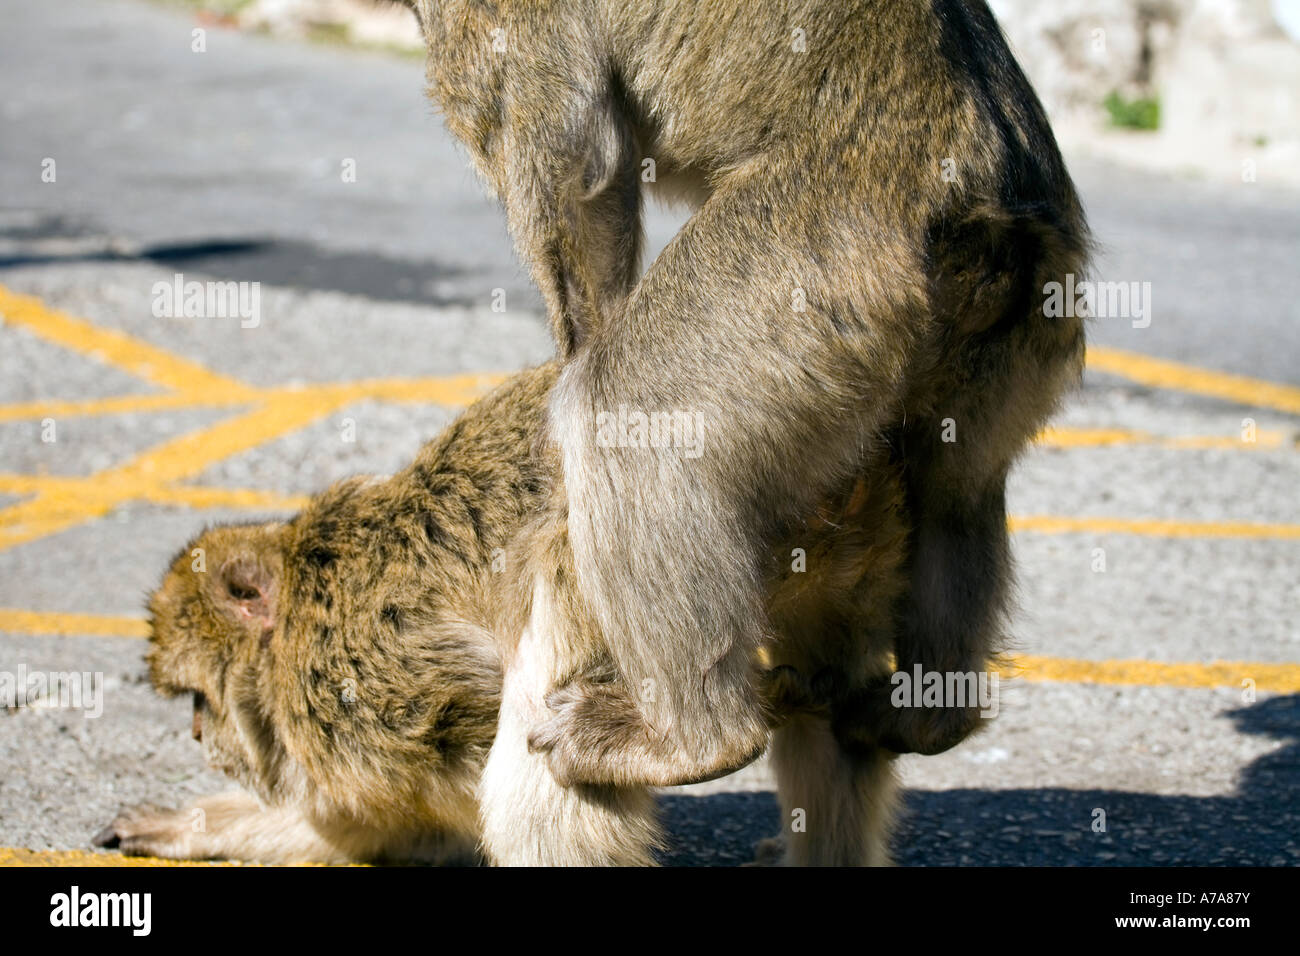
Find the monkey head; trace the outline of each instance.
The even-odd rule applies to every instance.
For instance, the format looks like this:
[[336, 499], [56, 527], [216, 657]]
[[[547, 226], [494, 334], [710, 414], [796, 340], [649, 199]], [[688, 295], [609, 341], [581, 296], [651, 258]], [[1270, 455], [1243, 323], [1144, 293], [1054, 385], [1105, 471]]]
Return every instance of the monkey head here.
[[193, 734], [203, 745], [209, 764], [263, 795], [275, 788], [276, 746], [262, 702], [263, 659], [280, 617], [286, 524], [273, 523], [215, 527], [193, 539], [172, 561], [159, 587], [150, 597], [150, 648], [146, 656], [152, 684], [164, 696], [192, 695], [194, 705]]

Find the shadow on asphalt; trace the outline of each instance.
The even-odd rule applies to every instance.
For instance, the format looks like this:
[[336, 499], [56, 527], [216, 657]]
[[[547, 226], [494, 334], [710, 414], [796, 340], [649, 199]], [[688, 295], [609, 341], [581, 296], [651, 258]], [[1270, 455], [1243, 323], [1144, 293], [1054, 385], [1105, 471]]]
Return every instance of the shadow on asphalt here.
[[[908, 791], [892, 849], [899, 865], [1087, 866], [1192, 865], [1259, 866], [1300, 864], [1300, 695], [1270, 698], [1228, 713], [1239, 731], [1286, 743], [1281, 749], [1257, 759], [1243, 771], [1235, 794], [1215, 797], [1165, 796], [1110, 790], [1043, 789]], [[755, 842], [779, 832], [780, 810], [774, 793], [758, 792], [660, 798], [671, 847], [661, 860], [675, 866], [739, 865], [752, 859]], [[1093, 833], [1094, 810], [1105, 810], [1106, 833]]]
[[[0, 268], [83, 262], [149, 262], [206, 280], [262, 282], [271, 285], [345, 293], [383, 301], [399, 301], [431, 306], [465, 305], [488, 301], [488, 291], [477, 290], [472, 297], [466, 293], [467, 270], [430, 260], [408, 260], [363, 252], [332, 250], [304, 241], [274, 238], [218, 238], [137, 246], [116, 242], [102, 235], [92, 223], [69, 217], [0, 206], [0, 239], [36, 244], [30, 249], [0, 253]], [[48, 241], [56, 243], [51, 252]]]
[[383, 301], [399, 301], [431, 306], [463, 305], [486, 301], [485, 294], [473, 298], [458, 292], [452, 281], [463, 276], [463, 270], [435, 262], [396, 259], [373, 254], [327, 250], [307, 242], [276, 239], [212, 240], [185, 243], [153, 245], [129, 252], [109, 250], [63, 254], [15, 254], [0, 256], [0, 268], [75, 262], [150, 262], [206, 280], [259, 282], [278, 286], [346, 293]]

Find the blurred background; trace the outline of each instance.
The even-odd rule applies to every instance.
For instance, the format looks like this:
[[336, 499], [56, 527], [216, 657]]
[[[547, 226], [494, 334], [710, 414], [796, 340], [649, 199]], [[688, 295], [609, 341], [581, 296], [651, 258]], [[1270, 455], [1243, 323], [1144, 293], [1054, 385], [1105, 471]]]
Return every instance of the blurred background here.
[[[126, 802], [173, 803], [224, 787], [189, 738], [188, 704], [156, 700], [145, 681], [143, 601], [171, 555], [206, 524], [291, 514], [310, 494], [348, 474], [396, 471], [483, 387], [551, 353], [538, 296], [513, 254], [503, 221], [425, 98], [419, 33], [408, 11], [350, 0], [47, 0], [0, 0], [0, 658], [0, 863], [113, 860], [87, 851], [88, 839]], [[997, 719], [988, 731], [942, 757], [900, 759], [907, 807], [895, 844], [903, 864], [1295, 864], [1300, 861], [1300, 588], [1300, 0], [993, 0], [992, 5], [1051, 114], [1100, 244], [1094, 279], [1132, 293], [1127, 309], [1092, 320], [1086, 383], [1022, 462], [1010, 489], [1021, 601]], [[721, 781], [664, 795], [676, 864], [738, 864], [782, 824], [764, 763]], [[681, 225], [681, 213], [650, 206], [647, 225], [652, 256]], [[84, 676], [80, 697], [57, 690]], [[182, 307], [193, 282], [203, 304]]]
[[[1300, 0], [989, 0], [1067, 145], [1089, 146], [1098, 152], [1158, 170], [1234, 177], [1247, 157], [1268, 167], [1272, 177], [1300, 181]], [[230, 24], [279, 36], [344, 43], [419, 54], [423, 46], [418, 27], [406, 11], [378, 0], [180, 0]], [[1125, 130], [1149, 133], [1140, 137], [1123, 136]]]

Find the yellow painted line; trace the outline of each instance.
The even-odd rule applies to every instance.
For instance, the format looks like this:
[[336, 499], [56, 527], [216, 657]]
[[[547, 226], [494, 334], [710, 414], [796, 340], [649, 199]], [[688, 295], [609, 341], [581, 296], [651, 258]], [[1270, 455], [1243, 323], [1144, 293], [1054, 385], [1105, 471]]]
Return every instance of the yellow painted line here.
[[1286, 437], [1281, 431], [1257, 431], [1254, 442], [1245, 442], [1240, 437], [1226, 436], [1194, 436], [1170, 437], [1123, 429], [1086, 429], [1061, 427], [1044, 429], [1036, 438], [1036, 443], [1041, 447], [1064, 449], [1140, 445], [1152, 445], [1174, 449], [1201, 450], [1275, 450], [1283, 447]]
[[[197, 509], [229, 508], [236, 509], [291, 511], [300, 510], [310, 502], [310, 496], [283, 494], [279, 492], [255, 489], [181, 485], [161, 486], [141, 488], [137, 499], [166, 506], [182, 506]], [[93, 497], [97, 488], [97, 479], [0, 474], [0, 493], [20, 495], [56, 491], [75, 497], [80, 496]]]
[[1193, 450], [1274, 450], [1284, 447], [1287, 438], [1282, 432], [1268, 431], [1258, 431], [1253, 442], [1244, 441], [1239, 438], [1219, 436], [1189, 436], [1161, 439], [1158, 444], [1167, 448]]
[[0, 494], [19, 495], [37, 493], [43, 490], [52, 483], [65, 480], [60, 476], [47, 476], [8, 474], [0, 474]]
[[483, 395], [489, 389], [507, 378], [507, 374], [472, 373], [436, 378], [414, 379], [374, 379], [313, 385], [290, 386], [257, 390], [257, 397], [268, 404], [290, 404], [318, 402], [335, 408], [365, 400], [387, 402], [433, 404], [456, 408], [464, 407]]
[[243, 393], [246, 387], [240, 383], [216, 374], [200, 365], [119, 332], [106, 329], [47, 307], [37, 298], [19, 295], [0, 285], [0, 313], [7, 323], [24, 328], [49, 342], [110, 364], [161, 387], [182, 392]]
[[154, 504], [189, 507], [195, 509], [213, 509], [258, 510], [295, 512], [305, 508], [312, 498], [306, 495], [287, 495], [253, 489], [229, 489], [204, 486], [182, 486], [160, 487], [150, 490], [142, 498]]
[[1183, 391], [1256, 407], [1277, 409], [1291, 414], [1300, 414], [1300, 388], [1249, 377], [1224, 373], [1101, 346], [1090, 346], [1087, 351], [1087, 366], [1092, 370], [1116, 375], [1147, 386]]
[[222, 408], [249, 404], [249, 397], [243, 394], [227, 393], [217, 394], [167, 393], [162, 394], [117, 396], [101, 399], [70, 401], [38, 401], [0, 405], [0, 422], [39, 420], [46, 418], [61, 420], [78, 417], [102, 416], [206, 407]]
[[126, 463], [86, 478], [0, 475], [0, 489], [9, 493], [35, 493], [35, 497], [0, 510], [0, 550], [42, 538], [103, 516], [127, 500], [146, 500], [172, 505], [298, 510], [307, 499], [264, 491], [185, 488], [175, 484], [196, 475], [212, 464], [262, 445], [362, 399], [443, 404], [452, 407], [465, 406], [506, 376], [498, 374], [469, 374], [439, 378], [408, 380], [373, 380], [312, 386], [246, 390], [240, 394], [260, 401], [258, 408], [167, 442]]
[[[295, 495], [257, 489], [181, 485], [161, 486], [143, 487], [127, 493], [130, 498], [164, 506], [186, 507], [198, 510], [211, 509], [298, 511], [310, 503], [310, 495]], [[95, 501], [98, 489], [93, 479], [71, 479], [0, 475], [0, 494], [30, 494], [57, 489], [77, 503], [68, 507], [66, 513], [73, 514], [83, 509], [86, 500]], [[52, 510], [55, 506], [47, 503], [46, 507]]]
[[106, 514], [123, 502], [144, 498], [161, 487], [194, 476], [215, 462], [258, 446], [285, 433], [304, 426], [337, 409], [344, 402], [339, 397], [327, 398], [318, 392], [306, 392], [293, 397], [284, 397], [263, 407], [165, 443], [120, 466], [75, 483], [55, 480], [34, 498], [0, 510], [0, 550], [45, 537]]
[[1120, 429], [1082, 429], [1058, 427], [1050, 427], [1044, 429], [1035, 439], [1035, 443], [1041, 446], [1059, 448], [1096, 447], [1145, 443], [1151, 438], [1143, 433]]
[[99, 473], [96, 477], [106, 485], [125, 493], [137, 490], [142, 486], [155, 486], [192, 477], [217, 462], [252, 449], [290, 432], [306, 426], [338, 409], [345, 402], [315, 390], [287, 396], [246, 413], [168, 441], [121, 466]]
[[474, 373], [440, 378], [405, 380], [376, 380], [359, 382], [354, 386], [363, 390], [359, 397], [384, 401], [430, 403], [456, 407], [466, 406], [509, 377], [507, 373]]
[[[222, 860], [211, 861], [173, 860], [149, 857], [128, 857], [116, 852], [68, 851], [39, 851], [10, 847], [0, 847], [0, 867], [235, 867], [264, 865]], [[285, 865], [295, 867], [320, 867], [333, 865], [305, 862]], [[364, 864], [339, 864], [347, 866], [361, 866]]]
[[82, 500], [70, 501], [61, 497], [42, 494], [31, 500], [20, 502], [0, 511], [0, 551], [18, 545], [56, 534], [94, 518], [101, 517], [111, 511], [115, 503], [111, 499], [92, 502]]
[[1288, 694], [1300, 692], [1300, 664], [1219, 661], [1207, 663], [1165, 662], [1141, 660], [1088, 660], [1030, 656], [1023, 656], [1012, 659], [1015, 676], [1028, 681], [1193, 688], [1230, 687], [1242, 688], [1244, 680], [1253, 680], [1257, 691]]
[[20, 848], [0, 847], [0, 867], [164, 867], [187, 866], [237, 866], [242, 864], [220, 861], [181, 861], [144, 857], [128, 857], [118, 853], [97, 853], [89, 851], [36, 851]]
[[1269, 524], [1238, 522], [1194, 522], [1167, 520], [1042, 516], [1019, 516], [1009, 519], [1009, 528], [1014, 533], [1063, 534], [1079, 533], [1132, 535], [1171, 538], [1225, 538], [1295, 540], [1300, 539], [1300, 524]]
[[267, 388], [244, 387], [239, 391], [193, 391], [151, 395], [115, 396], [101, 399], [37, 401], [0, 405], [0, 422], [98, 416], [195, 408], [225, 408], [261, 402], [274, 402], [285, 396], [297, 397], [309, 394], [321, 395], [332, 401], [342, 398], [352, 401], [368, 399], [393, 402], [413, 402], [463, 407], [506, 378], [506, 374], [467, 374], [440, 378], [416, 379], [385, 379], [303, 386]]
[[0, 631], [23, 634], [64, 636], [77, 635], [146, 638], [149, 633], [147, 621], [138, 618], [96, 615], [38, 612], [16, 609], [0, 608]]

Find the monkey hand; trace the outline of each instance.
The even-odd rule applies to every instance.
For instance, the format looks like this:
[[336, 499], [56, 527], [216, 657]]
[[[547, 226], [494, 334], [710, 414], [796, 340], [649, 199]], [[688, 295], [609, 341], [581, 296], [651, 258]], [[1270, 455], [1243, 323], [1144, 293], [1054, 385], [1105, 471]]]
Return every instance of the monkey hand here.
[[639, 753], [645, 751], [650, 743], [648, 729], [639, 710], [622, 685], [614, 682], [577, 679], [549, 693], [545, 702], [553, 714], [530, 732], [527, 743], [531, 752], [545, 752], [552, 775], [563, 786], [582, 784], [634, 784], [642, 781], [628, 776], [621, 770], [630, 770]]
[[710, 741], [703, 753], [687, 752], [685, 748], [648, 724], [634, 699], [620, 683], [577, 679], [549, 693], [545, 702], [554, 714], [530, 732], [528, 742], [530, 752], [545, 752], [551, 773], [562, 786], [589, 784], [626, 787], [673, 786], [702, 782], [724, 776], [756, 760], [766, 745], [738, 750], [723, 741]]
[[130, 856], [148, 856], [176, 859], [192, 858], [191, 846], [194, 835], [194, 816], [181, 810], [162, 809], [150, 804], [140, 804], [120, 811], [116, 818], [93, 838], [92, 842], [95, 846], [120, 849], [123, 854]]
[[848, 749], [879, 747], [901, 754], [910, 753], [933, 755], [944, 752], [959, 743], [980, 727], [981, 718], [980, 707], [902, 707], [893, 702], [893, 686], [888, 678], [878, 678], [867, 685], [839, 696], [832, 709], [832, 728], [839, 742]]

